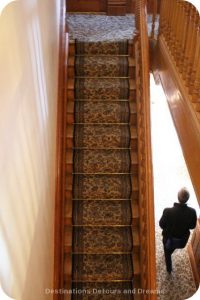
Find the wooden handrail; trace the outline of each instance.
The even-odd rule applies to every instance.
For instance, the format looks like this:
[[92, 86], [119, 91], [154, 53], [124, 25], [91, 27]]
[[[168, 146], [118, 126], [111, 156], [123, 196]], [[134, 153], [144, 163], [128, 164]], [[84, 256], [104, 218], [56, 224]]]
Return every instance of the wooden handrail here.
[[[55, 212], [54, 235], [54, 289], [60, 289], [64, 287], [64, 269], [63, 271], [64, 265], [64, 211], [65, 189], [65, 163], [64, 165], [65, 157], [65, 148], [66, 109], [66, 102], [67, 70], [67, 65], [69, 42], [68, 34], [66, 31], [66, 24], [65, 20], [66, 10], [66, 0], [61, 0], [60, 17], [59, 40], [59, 49], [58, 84], [58, 90], [57, 113], [57, 139], [56, 143], [57, 147], [56, 152], [56, 183], [55, 206]], [[63, 299], [63, 294], [54, 294], [54, 300], [59, 300]]]
[[[152, 163], [150, 121], [150, 92], [149, 57], [149, 44], [146, 20], [146, 0], [136, 0], [136, 26], [139, 33], [137, 37], [136, 46], [136, 85], [137, 101], [138, 123], [138, 150], [139, 172], [139, 194], [140, 224], [140, 229], [141, 251], [140, 255], [141, 263], [141, 285], [142, 289], [156, 291], [156, 280], [155, 245], [155, 235], [154, 212], [153, 185]], [[156, 294], [149, 295], [145, 294], [143, 299], [156, 299]]]

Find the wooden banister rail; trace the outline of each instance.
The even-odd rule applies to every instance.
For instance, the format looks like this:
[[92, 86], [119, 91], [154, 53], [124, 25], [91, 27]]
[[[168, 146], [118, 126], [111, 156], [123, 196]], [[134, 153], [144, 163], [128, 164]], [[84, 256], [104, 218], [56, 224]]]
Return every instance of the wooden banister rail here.
[[[60, 19], [59, 49], [58, 84], [58, 91], [57, 114], [57, 139], [56, 143], [57, 147], [56, 154], [56, 184], [55, 207], [55, 213], [54, 236], [54, 277], [53, 288], [56, 290], [64, 288], [64, 231], [64, 212], [65, 190], [66, 183], [65, 168], [65, 157], [66, 149], [65, 144], [66, 138], [65, 140], [66, 132], [65, 134], [66, 126], [66, 103], [67, 69], [67, 65], [69, 42], [68, 34], [66, 31], [66, 24], [65, 20], [66, 10], [66, 0], [61, 0]], [[59, 300], [63, 299], [63, 294], [54, 294], [54, 300]]]
[[[149, 44], [146, 20], [146, 0], [136, 0], [136, 26], [138, 33], [136, 44], [136, 89], [137, 101], [138, 123], [138, 150], [139, 172], [139, 193], [140, 225], [141, 252], [140, 254], [141, 264], [141, 288], [147, 290], [156, 291], [156, 273], [155, 250], [155, 235], [154, 212], [153, 185], [152, 162], [150, 125], [150, 95], [149, 60]], [[156, 293], [154, 294], [143, 294], [144, 299], [156, 299]]]
[[192, 96], [192, 101], [200, 102], [200, 16], [197, 10], [193, 5], [186, 1], [178, 0], [170, 0], [166, 1], [162, 1], [161, 7], [160, 18], [160, 30], [159, 35], [164, 39], [170, 53], [173, 58], [177, 68], [183, 80], [185, 85], [188, 89], [189, 94]]

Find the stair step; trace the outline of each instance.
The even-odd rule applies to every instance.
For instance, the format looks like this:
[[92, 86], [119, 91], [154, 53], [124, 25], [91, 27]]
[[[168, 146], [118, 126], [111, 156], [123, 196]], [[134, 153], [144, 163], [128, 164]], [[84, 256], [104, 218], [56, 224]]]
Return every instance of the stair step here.
[[76, 101], [75, 104], [75, 118], [76, 122], [83, 122], [88, 123], [86, 122], [103, 123], [125, 123], [129, 122], [129, 114], [130, 110], [129, 103], [127, 102], [95, 102], [95, 105], [90, 102], [92, 101], [82, 102]]
[[128, 77], [129, 73], [128, 58], [124, 56], [125, 57], [115, 56], [108, 58], [110, 59], [103, 57], [99, 56], [93, 57], [95, 56], [77, 56], [75, 60], [75, 76], [88, 77]]
[[114, 253], [129, 253], [133, 250], [132, 237], [132, 231], [131, 227], [100, 227], [102, 226], [96, 227], [94, 226], [90, 227], [84, 226], [86, 227], [78, 227], [74, 228], [73, 235], [73, 253], [92, 253], [90, 254], [98, 253], [103, 253], [107, 254]]
[[[136, 103], [127, 101], [104, 101], [98, 100], [98, 102], [90, 101], [85, 101], [68, 101], [67, 106], [67, 124], [73, 124], [75, 121], [79, 123], [87, 123], [90, 121], [94, 123], [126, 123], [130, 122], [132, 126], [137, 124]], [[75, 113], [75, 118], [74, 116]]]
[[[94, 88], [98, 85], [104, 86], [104, 87], [108, 89], [106, 90], [113, 89], [113, 85], [119, 88], [120, 84], [126, 88], [131, 90], [135, 90], [136, 86], [135, 79], [129, 79], [121, 77], [115, 78], [108, 78], [102, 77], [104, 78], [78, 78], [77, 80], [80, 87], [83, 88], [83, 87], [85, 83], [85, 89], [89, 87], [93, 87]], [[92, 100], [93, 99], [101, 100], [105, 99], [114, 100], [122, 99], [126, 99], [128, 98], [120, 97], [113, 97], [115, 96], [109, 97], [110, 96], [106, 95], [103, 97], [99, 97], [99, 96], [96, 98], [92, 96]], [[67, 89], [70, 90], [74, 90], [75, 88], [75, 79], [71, 78], [69, 78], [67, 82]], [[78, 99], [85, 99], [90, 100], [91, 98], [89, 97], [75, 97]]]
[[[127, 78], [78, 78], [80, 79], [76, 79], [74, 89], [75, 87], [75, 90], [76, 98], [87, 99], [120, 99], [118, 98], [124, 99], [128, 99], [129, 97], [129, 87], [130, 85], [130, 89], [134, 89], [135, 81]], [[71, 88], [70, 82], [67, 86]]]
[[72, 183], [73, 181], [74, 193], [73, 197], [79, 199], [90, 199], [92, 194], [94, 199], [109, 199], [107, 198], [115, 199], [113, 198], [119, 199], [123, 198], [128, 199], [131, 195], [131, 190], [133, 195], [135, 192], [138, 197], [138, 180], [137, 176], [123, 175], [122, 174], [118, 175], [108, 175], [102, 174], [104, 175], [74, 175], [72, 178], [72, 175], [66, 175], [66, 189], [72, 189]]
[[[100, 124], [90, 125], [76, 124], [74, 131], [74, 146], [80, 148], [128, 148], [131, 141], [131, 148], [137, 148], [137, 132], [136, 127], [132, 126], [129, 127], [129, 124]], [[67, 128], [67, 138], [73, 138], [73, 126], [68, 125]]]
[[93, 254], [73, 254], [73, 280], [84, 280], [91, 281], [89, 280], [96, 281], [101, 280], [105, 281], [114, 280], [131, 280], [133, 277], [132, 254], [103, 254], [99, 255]]
[[[75, 61], [77, 58], [78, 57], [87, 57], [91, 58], [96, 59], [100, 58], [105, 60], [105, 58], [126, 58], [128, 59], [128, 63], [129, 67], [135, 67], [136, 63], [135, 62], [135, 58], [131, 56], [127, 55], [98, 55], [99, 56], [95, 55], [72, 55], [74, 56], [69, 56], [68, 63], [68, 67], [73, 67], [74, 69], [75, 65]], [[96, 64], [96, 60], [95, 60], [95, 64]]]
[[[123, 56], [112, 56], [107, 59], [109, 57], [105, 56], [70, 56], [68, 62], [68, 68], [67, 70], [68, 74], [68, 78], [72, 79], [76, 76], [95, 77], [101, 77], [108, 76], [112, 75], [112, 77], [116, 77], [127, 76], [131, 78], [135, 78], [135, 60], [133, 57]], [[79, 64], [84, 62], [84, 68], [79, 66]]]
[[[107, 300], [133, 300], [133, 294], [127, 292], [125, 291], [130, 291], [134, 290], [133, 283], [132, 281], [126, 281], [122, 282], [73, 282], [72, 286], [72, 290], [73, 289], [81, 291], [84, 291], [86, 295], [90, 295], [89, 296], [85, 296], [87, 300], [91, 299], [94, 300], [104, 299]], [[72, 299], [81, 300], [82, 300], [83, 298], [82, 294], [79, 299], [79, 296], [72, 296]]]
[[[129, 40], [127, 50], [126, 47], [121, 47], [122, 48], [121, 50], [123, 51], [119, 51], [120, 49], [120, 48], [119, 44], [117, 48], [116, 44], [115, 47], [107, 45], [105, 51], [101, 51], [101, 47], [100, 44], [97, 44], [96, 47], [93, 47], [92, 43], [90, 43], [90, 50], [89, 48], [85, 54], [84, 52], [84, 48], [81, 52], [82, 54], [87, 55], [102, 55], [102, 54], [107, 56], [112, 55], [129, 55], [134, 56], [134, 45], [133, 40]], [[76, 53], [75, 41], [73, 40], [71, 40], [69, 46], [69, 56], [73, 56], [78, 53]], [[125, 53], [123, 54], [120, 53]], [[110, 47], [112, 48], [109, 48]], [[80, 56], [80, 53], [79, 54]]]
[[93, 173], [94, 171], [97, 173], [129, 173], [130, 171], [131, 162], [130, 151], [128, 150], [75, 150], [74, 153], [74, 172], [77, 173]]
[[95, 173], [127, 173], [138, 174], [138, 160], [137, 153], [132, 151], [128, 148], [122, 149], [94, 149], [77, 148], [73, 149], [68, 149], [66, 152], [66, 173], [92, 173], [95, 169]]
[[78, 200], [73, 202], [73, 224], [82, 225], [94, 225], [98, 224], [105, 225], [131, 225], [132, 220], [131, 211], [131, 204], [130, 200], [115, 200], [111, 201], [107, 200]]

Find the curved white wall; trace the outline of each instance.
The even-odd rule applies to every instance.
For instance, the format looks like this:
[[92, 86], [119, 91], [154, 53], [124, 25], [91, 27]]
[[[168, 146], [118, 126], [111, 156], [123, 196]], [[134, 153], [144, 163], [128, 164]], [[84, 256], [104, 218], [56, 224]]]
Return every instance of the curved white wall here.
[[9, 4], [2, 12], [0, 16], [0, 203], [0, 277], [0, 281], [5, 292], [17, 300], [40, 300], [51, 299], [50, 295], [45, 295], [45, 288], [52, 287], [53, 275], [53, 235], [54, 213], [55, 175], [56, 109], [57, 93], [58, 55], [58, 41], [60, 0], [19, 0]]

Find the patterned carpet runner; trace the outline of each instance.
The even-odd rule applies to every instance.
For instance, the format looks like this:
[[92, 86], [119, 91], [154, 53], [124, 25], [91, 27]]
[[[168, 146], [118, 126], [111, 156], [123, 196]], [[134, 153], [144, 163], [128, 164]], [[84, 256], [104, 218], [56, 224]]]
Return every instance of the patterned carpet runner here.
[[[130, 149], [130, 129], [129, 125], [130, 111], [129, 103], [128, 52], [128, 41], [120, 41], [122, 42], [92, 43], [76, 42], [75, 81], [75, 115], [74, 138], [74, 155], [73, 160], [74, 164], [73, 193], [73, 222], [74, 226], [73, 235], [73, 287], [85, 292], [78, 295], [72, 295], [73, 299], [90, 299], [94, 300], [99, 299], [113, 300], [124, 299], [129, 300], [133, 296], [122, 293], [133, 288], [132, 242], [131, 217], [131, 204], [130, 200], [132, 191], [130, 169], [131, 164]], [[117, 292], [113, 294], [105, 294], [105, 289]], [[101, 293], [93, 293], [97, 288]]]

